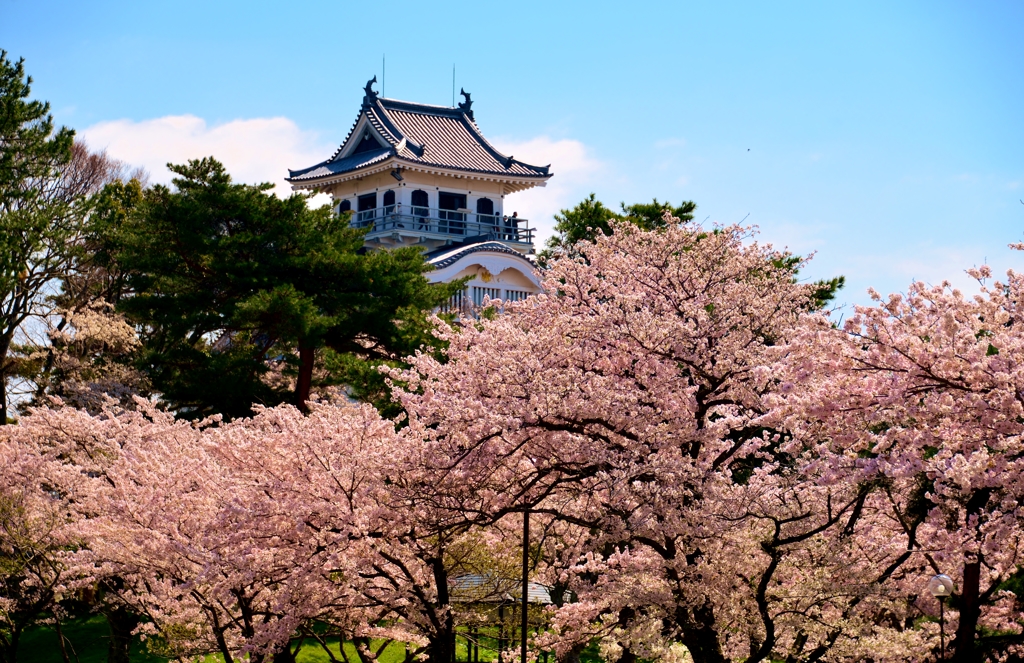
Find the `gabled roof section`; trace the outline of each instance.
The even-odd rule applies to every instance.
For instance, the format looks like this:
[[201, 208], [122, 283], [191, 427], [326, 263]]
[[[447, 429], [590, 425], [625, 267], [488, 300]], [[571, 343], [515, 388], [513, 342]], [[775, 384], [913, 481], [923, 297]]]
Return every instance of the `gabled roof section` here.
[[379, 163], [393, 155], [393, 151], [389, 148], [382, 148], [374, 151], [360, 153], [343, 159], [329, 160], [303, 170], [294, 171], [290, 170], [291, 175], [287, 180], [294, 181], [313, 180], [360, 169], [361, 168]]
[[[371, 89], [375, 79], [367, 84], [360, 113], [344, 142], [330, 158], [319, 164], [300, 170], [290, 170], [288, 181], [299, 184], [354, 171], [394, 156], [397, 166], [421, 167], [483, 174], [517, 180], [534, 179], [540, 182], [551, 177], [550, 166], [533, 166], [502, 154], [485, 139], [475, 122], [469, 93], [461, 92], [467, 100], [456, 107], [438, 106], [381, 98]], [[382, 149], [356, 153], [358, 147], [370, 133]]]

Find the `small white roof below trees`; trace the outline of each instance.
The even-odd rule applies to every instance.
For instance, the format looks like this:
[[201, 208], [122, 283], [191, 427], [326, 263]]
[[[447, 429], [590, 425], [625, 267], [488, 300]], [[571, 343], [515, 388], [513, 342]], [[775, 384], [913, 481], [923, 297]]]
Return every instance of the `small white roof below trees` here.
[[[464, 604], [479, 603], [520, 603], [522, 599], [521, 580], [500, 577], [488, 574], [469, 574], [453, 578], [450, 593], [452, 602]], [[530, 581], [527, 586], [527, 602], [533, 604], [549, 605], [553, 603], [548, 586]]]
[[[429, 257], [428, 262], [435, 268], [425, 276], [432, 282], [447, 282], [463, 276], [477, 274], [468, 287], [483, 287], [502, 291], [501, 294], [489, 293], [490, 298], [513, 299], [522, 298], [517, 293], [526, 292], [533, 294], [541, 292], [541, 283], [536, 271], [536, 265], [525, 255], [497, 241], [488, 241], [455, 248], [446, 247]], [[517, 294], [507, 295], [506, 290]]]

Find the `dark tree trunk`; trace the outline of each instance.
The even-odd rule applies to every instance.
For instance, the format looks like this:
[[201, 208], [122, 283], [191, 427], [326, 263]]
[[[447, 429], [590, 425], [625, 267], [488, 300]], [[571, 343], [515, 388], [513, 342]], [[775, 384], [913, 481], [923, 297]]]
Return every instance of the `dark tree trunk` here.
[[453, 663], [455, 651], [453, 639], [442, 633], [428, 642], [427, 651], [427, 660], [431, 663]]
[[[618, 621], [619, 626], [625, 629], [629, 626], [631, 621], [636, 617], [636, 612], [632, 607], [626, 606], [619, 610]], [[636, 663], [637, 659], [635, 653], [631, 651], [629, 647], [624, 647], [619, 659], [619, 663]]]
[[20, 630], [16, 625], [9, 636], [0, 640], [0, 663], [16, 663], [18, 646], [20, 638]]
[[7, 376], [5, 371], [3, 370], [5, 361], [4, 357], [0, 354], [0, 426], [7, 424], [8, 420], [7, 398], [6, 385]]
[[284, 647], [273, 655], [273, 663], [295, 663], [296, 659], [294, 653], [292, 652], [290, 644], [286, 644]]
[[296, 398], [297, 406], [304, 412], [309, 412], [308, 401], [310, 396], [315, 356], [315, 349], [302, 340], [299, 345], [299, 354], [300, 362], [299, 373], [296, 386]]
[[12, 339], [10, 335], [6, 335], [0, 338], [0, 426], [8, 424], [8, 396], [6, 388], [7, 387], [8, 355], [10, 348]]
[[[956, 663], [973, 663], [981, 660], [975, 645], [975, 637], [980, 614], [980, 570], [982, 561], [980, 556], [969, 557], [964, 560], [962, 587], [958, 599], [959, 621], [954, 642], [954, 654], [952, 660]], [[965, 526], [971, 526], [972, 518], [979, 517], [974, 526], [980, 530], [981, 522], [980, 515], [988, 503], [992, 493], [992, 488], [984, 488], [974, 492], [966, 504], [965, 513]]]
[[60, 619], [55, 616], [54, 623], [55, 629], [58, 639], [61, 656], [64, 663], [72, 663], [67, 652], [67, 640], [64, 635], [60, 620]]
[[981, 660], [976, 651], [975, 644], [975, 635], [980, 614], [979, 596], [980, 592], [980, 560], [964, 564], [963, 577], [963, 584], [960, 597], [959, 624], [956, 632], [954, 656], [952, 660], [956, 663], [973, 663]]
[[716, 629], [713, 608], [708, 602], [703, 605], [693, 609], [692, 620], [683, 626], [683, 643], [689, 651], [695, 663], [726, 663], [726, 659], [722, 651]]
[[109, 663], [130, 663], [130, 648], [132, 640], [132, 631], [139, 625], [139, 620], [135, 614], [120, 605], [109, 609], [104, 612], [107, 622], [110, 636], [107, 659]]
[[585, 643], [581, 643], [574, 646], [563, 655], [557, 658], [556, 663], [580, 663], [581, 655], [586, 646]]
[[[428, 660], [432, 663], [453, 663], [455, 655], [454, 617], [451, 610], [445, 610], [445, 615], [441, 627], [427, 645]], [[449, 607], [450, 599], [448, 591], [448, 582], [447, 571], [444, 567], [443, 560], [439, 557], [430, 561], [437, 592], [438, 609], [443, 610]]]

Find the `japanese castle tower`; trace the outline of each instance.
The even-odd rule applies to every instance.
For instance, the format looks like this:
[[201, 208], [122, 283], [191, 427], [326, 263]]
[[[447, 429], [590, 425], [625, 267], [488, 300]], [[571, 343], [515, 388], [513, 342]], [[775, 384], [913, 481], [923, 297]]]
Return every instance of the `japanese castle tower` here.
[[436, 282], [471, 276], [463, 299], [454, 305], [481, 304], [485, 297], [516, 301], [541, 290], [534, 268], [533, 231], [526, 220], [506, 213], [505, 196], [544, 184], [552, 175], [549, 166], [532, 166], [500, 153], [485, 139], [475, 122], [470, 94], [462, 91], [465, 101], [454, 107], [428, 105], [383, 98], [372, 89], [376, 76], [367, 83], [360, 112], [346, 139], [328, 160], [301, 170], [290, 170], [289, 180], [294, 190], [311, 190], [331, 194], [337, 213], [351, 212], [352, 227], [369, 227], [364, 246], [371, 250], [407, 246], [420, 246], [435, 269], [426, 278]]

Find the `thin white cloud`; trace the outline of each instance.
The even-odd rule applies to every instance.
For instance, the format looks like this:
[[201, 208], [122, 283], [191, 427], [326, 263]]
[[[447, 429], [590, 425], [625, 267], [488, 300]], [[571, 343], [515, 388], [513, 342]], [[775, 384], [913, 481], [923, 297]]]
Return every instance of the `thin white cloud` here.
[[270, 182], [275, 185], [275, 193], [280, 196], [290, 195], [290, 187], [284, 180], [288, 168], [300, 168], [315, 164], [329, 156], [334, 146], [325, 144], [315, 132], [301, 130], [293, 121], [285, 117], [240, 119], [210, 126], [204, 119], [191, 115], [161, 117], [137, 122], [125, 119], [98, 123], [80, 132], [92, 149], [106, 149], [111, 156], [133, 165], [145, 167], [154, 183], [169, 183], [173, 175], [166, 167], [167, 163], [183, 163], [190, 159], [213, 156], [223, 163], [235, 181], [250, 183]]
[[563, 209], [572, 207], [595, 189], [595, 178], [605, 170], [604, 164], [592, 156], [589, 149], [580, 141], [567, 139], [555, 140], [547, 136], [539, 136], [525, 141], [501, 140], [492, 141], [496, 148], [502, 152], [530, 164], [541, 165], [551, 164], [551, 170], [554, 175], [545, 186], [512, 195], [506, 200], [504, 210], [508, 213], [515, 211], [522, 217], [529, 220], [531, 227], [537, 228], [536, 244], [539, 250], [554, 232], [554, 215]]

